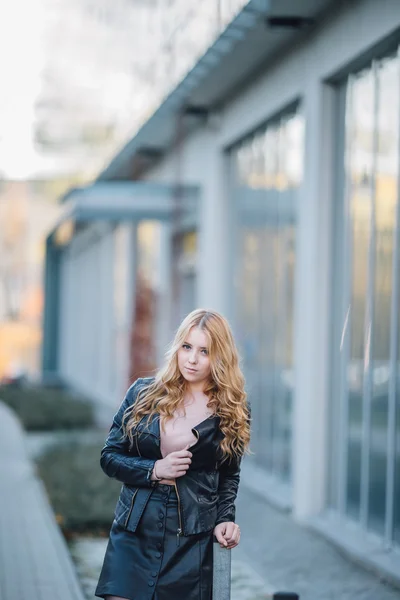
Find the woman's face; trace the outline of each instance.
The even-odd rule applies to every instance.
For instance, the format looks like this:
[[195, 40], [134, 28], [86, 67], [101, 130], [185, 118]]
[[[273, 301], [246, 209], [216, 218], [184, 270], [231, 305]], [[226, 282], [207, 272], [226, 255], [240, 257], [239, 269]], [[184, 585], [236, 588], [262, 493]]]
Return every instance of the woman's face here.
[[179, 368], [182, 375], [188, 382], [193, 384], [205, 382], [209, 379], [211, 371], [208, 343], [207, 337], [203, 331], [196, 327], [192, 327], [187, 336], [184, 340], [177, 354]]

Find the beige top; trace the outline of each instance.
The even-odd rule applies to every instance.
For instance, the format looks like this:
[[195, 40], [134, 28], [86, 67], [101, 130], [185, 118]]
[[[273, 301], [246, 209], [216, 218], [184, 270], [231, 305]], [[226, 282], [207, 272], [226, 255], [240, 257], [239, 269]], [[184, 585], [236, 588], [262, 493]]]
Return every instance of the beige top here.
[[[194, 402], [185, 406], [185, 410], [179, 409], [175, 414], [173, 418], [163, 422], [160, 428], [161, 442], [161, 451], [163, 458], [172, 452], [182, 450], [188, 445], [193, 446], [197, 441], [197, 437], [191, 430], [209, 417], [213, 413], [207, 406], [208, 399], [206, 397], [203, 399], [198, 399]], [[174, 480], [162, 480], [161, 483], [174, 483]]]

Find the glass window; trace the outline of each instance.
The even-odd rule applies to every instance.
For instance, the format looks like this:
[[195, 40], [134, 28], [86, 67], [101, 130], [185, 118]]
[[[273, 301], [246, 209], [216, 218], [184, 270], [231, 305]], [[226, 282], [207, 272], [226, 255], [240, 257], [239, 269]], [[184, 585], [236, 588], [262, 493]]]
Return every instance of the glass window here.
[[387, 480], [387, 457], [388, 417], [390, 373], [391, 313], [393, 286], [394, 236], [396, 224], [396, 207], [397, 203], [399, 108], [398, 63], [396, 59], [388, 59], [377, 65], [376, 72], [376, 160], [374, 218], [373, 279], [372, 285], [373, 303], [371, 358], [371, 410], [370, 421], [371, 433], [369, 453], [368, 502], [368, 523], [370, 528], [383, 535], [385, 527], [385, 520]]
[[370, 322], [370, 307], [367, 302], [369, 255], [371, 228], [372, 190], [372, 165], [374, 84], [371, 71], [366, 71], [353, 81], [351, 93], [351, 111], [352, 116], [349, 164], [349, 176], [351, 180], [351, 190], [349, 200], [352, 245], [351, 260], [352, 273], [351, 282], [351, 302], [350, 349], [348, 377], [348, 419], [349, 423], [347, 444], [348, 448], [347, 483], [347, 511], [354, 516], [359, 516], [361, 497], [361, 451], [363, 414], [363, 391], [366, 384], [364, 369], [370, 358], [365, 352], [365, 326], [369, 327], [369, 322], [365, 323], [366, 317]]
[[[395, 376], [396, 376], [396, 392], [395, 423], [395, 430], [394, 434], [395, 440], [394, 448], [395, 452], [394, 477], [394, 497], [393, 501], [394, 511], [394, 540], [400, 547], [400, 316], [398, 313], [397, 318], [397, 350]], [[397, 294], [399, 294], [400, 266], [400, 227], [397, 231], [397, 257], [396, 261], [397, 279]], [[398, 209], [397, 223], [399, 228], [400, 218], [400, 210]], [[399, 301], [399, 295], [397, 295], [397, 303]], [[397, 310], [399, 314], [398, 308], [399, 304], [397, 304]]]
[[302, 177], [303, 143], [303, 116], [293, 113], [267, 125], [254, 134], [232, 151], [233, 179], [234, 220], [236, 307], [234, 322], [243, 360], [248, 392], [251, 398], [253, 419], [252, 449], [259, 464], [283, 480], [290, 480], [291, 464], [291, 428], [293, 361], [293, 310], [296, 222], [296, 192]]
[[156, 336], [155, 329], [159, 308], [157, 301], [159, 293], [160, 256], [161, 246], [161, 224], [156, 221], [148, 221], [142, 220], [137, 226], [137, 254], [134, 308], [130, 349], [130, 360], [129, 375], [131, 382], [138, 377], [151, 376], [156, 368], [157, 349], [155, 345]]
[[339, 436], [333, 443], [333, 462], [337, 467], [336, 495], [331, 499], [334, 507], [358, 522], [364, 528], [384, 537], [388, 543], [398, 538], [398, 507], [400, 503], [399, 466], [399, 350], [397, 337], [399, 314], [399, 201], [398, 197], [399, 175], [399, 60], [397, 54], [375, 62], [361, 72], [349, 76], [345, 88], [343, 192], [336, 222], [336, 255], [335, 278], [341, 299], [334, 308], [334, 330], [333, 367], [334, 379], [341, 380], [341, 384], [334, 383], [332, 398], [338, 409]]

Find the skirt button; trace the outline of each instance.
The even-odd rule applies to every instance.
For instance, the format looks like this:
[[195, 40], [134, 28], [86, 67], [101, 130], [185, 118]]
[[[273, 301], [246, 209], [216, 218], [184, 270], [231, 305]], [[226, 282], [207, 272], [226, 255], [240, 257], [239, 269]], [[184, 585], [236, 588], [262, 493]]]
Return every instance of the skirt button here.
[[150, 580], [148, 582], [148, 586], [153, 587], [154, 585], [154, 581]]

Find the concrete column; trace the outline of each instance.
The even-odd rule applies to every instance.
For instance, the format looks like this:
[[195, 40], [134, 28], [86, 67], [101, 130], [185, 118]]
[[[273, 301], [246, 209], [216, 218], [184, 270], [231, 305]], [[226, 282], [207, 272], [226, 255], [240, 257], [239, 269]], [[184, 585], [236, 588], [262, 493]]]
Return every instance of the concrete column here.
[[[132, 223], [123, 222], [118, 225], [118, 229], [114, 233], [114, 238], [117, 245], [115, 259], [117, 261], [113, 266], [115, 279], [116, 269], [119, 273], [118, 278], [120, 279], [114, 283], [114, 289], [119, 286], [118, 294], [123, 294], [122, 305], [117, 306], [114, 301], [114, 323], [116, 339], [116, 347], [114, 367], [115, 373], [115, 386], [114, 397], [121, 400], [126, 391], [128, 383], [130, 355], [130, 342], [132, 318], [132, 292], [135, 269], [135, 238], [132, 232]], [[122, 302], [120, 297], [118, 303]]]
[[99, 331], [99, 366], [98, 379], [99, 385], [103, 390], [107, 388], [107, 375], [108, 353], [107, 342], [108, 344], [107, 331], [108, 306], [109, 284], [107, 269], [107, 251], [106, 236], [103, 236], [99, 243], [99, 249], [98, 247], [100, 265], [101, 265], [99, 276], [99, 294], [98, 298], [99, 306], [99, 321], [98, 325]]
[[68, 250], [68, 263], [66, 285], [64, 293], [63, 303], [65, 301], [67, 305], [66, 316], [66, 326], [68, 329], [65, 338], [62, 342], [65, 346], [65, 360], [64, 373], [66, 376], [67, 381], [70, 381], [74, 370], [74, 364], [76, 353], [76, 349], [74, 353], [73, 345], [76, 334], [76, 308], [75, 304], [76, 300], [76, 295], [77, 277], [75, 267], [75, 260], [71, 246]]
[[318, 81], [315, 75], [306, 85], [303, 109], [305, 121], [304, 181], [299, 195], [298, 216], [296, 289], [294, 346], [295, 356], [295, 398], [293, 412], [293, 509], [295, 517], [301, 520], [319, 512], [324, 507], [326, 502], [328, 442], [329, 377], [330, 291], [331, 238], [333, 223], [332, 214], [333, 196], [332, 192], [333, 152], [334, 99], [332, 89]]
[[71, 340], [73, 337], [71, 313], [72, 307], [72, 297], [71, 258], [68, 246], [62, 252], [60, 264], [60, 302], [59, 329], [60, 333], [59, 338], [59, 375], [67, 381], [71, 370], [70, 364], [71, 354]]
[[156, 354], [157, 365], [163, 365], [166, 348], [173, 336], [171, 324], [171, 308], [172, 292], [171, 288], [172, 272], [172, 229], [170, 223], [161, 223], [160, 238], [160, 243], [159, 266], [157, 291], [158, 289], [156, 323], [156, 336], [157, 343]]
[[91, 278], [92, 282], [91, 289], [91, 305], [93, 309], [92, 314], [91, 328], [92, 340], [92, 348], [93, 358], [91, 367], [92, 379], [97, 380], [98, 382], [98, 377], [101, 353], [100, 344], [101, 303], [99, 299], [100, 291], [100, 278], [101, 268], [100, 257], [101, 237], [99, 237], [93, 247], [92, 262], [92, 269]]
[[81, 360], [78, 366], [79, 380], [81, 388], [86, 390], [90, 369], [90, 361], [91, 341], [90, 337], [91, 333], [89, 329], [90, 319], [90, 313], [91, 309], [90, 304], [90, 288], [89, 290], [90, 277], [89, 273], [91, 268], [90, 260], [90, 253], [87, 246], [87, 240], [80, 256], [81, 272], [81, 313], [82, 315], [80, 333], [80, 346], [82, 351]]
[[[81, 344], [82, 312], [82, 279], [81, 254], [75, 246], [74, 250], [73, 265], [72, 271], [76, 274], [72, 277], [74, 291], [73, 298], [73, 310], [72, 317], [74, 325], [73, 327], [74, 333], [74, 348], [71, 348], [72, 358], [71, 365], [73, 376], [73, 383], [77, 385], [79, 384], [79, 366], [83, 358], [83, 349]], [[79, 242], [79, 238], [74, 245], [77, 246]]]
[[65, 354], [64, 371], [67, 381], [70, 379], [73, 373], [76, 350], [74, 347], [74, 342], [76, 334], [76, 276], [74, 272], [74, 258], [69, 247], [68, 251], [67, 262], [67, 269], [66, 286], [63, 299], [66, 304], [66, 324], [65, 341], [63, 337], [62, 343], [65, 345]]
[[106, 377], [105, 394], [105, 398], [110, 405], [114, 405], [114, 376], [113, 372], [114, 364], [114, 299], [113, 295], [114, 287], [114, 273], [115, 251], [115, 243], [113, 231], [111, 230], [105, 237], [105, 247], [106, 245], [104, 266], [106, 274], [106, 284], [108, 288], [106, 294], [105, 319], [104, 324], [105, 332], [105, 344], [106, 360], [105, 371]]
[[59, 327], [58, 350], [59, 363], [58, 366], [58, 373], [61, 378], [67, 374], [68, 352], [67, 354], [68, 328], [68, 318], [69, 306], [68, 302], [69, 276], [69, 264], [68, 247], [62, 250], [60, 257], [60, 273], [59, 292], [60, 296], [59, 313]]
[[221, 150], [217, 145], [215, 131], [201, 149], [202, 154], [201, 167], [204, 179], [200, 200], [199, 221], [198, 277], [198, 307], [212, 308], [225, 314], [228, 306], [228, 274], [229, 206], [227, 188], [227, 175], [226, 158]]
[[57, 374], [58, 366], [59, 334], [60, 296], [59, 298], [60, 275], [60, 252], [49, 238], [46, 243], [45, 286], [46, 307], [45, 305], [43, 329], [44, 329], [42, 354], [42, 363], [44, 376], [52, 377]]
[[113, 236], [111, 229], [109, 231], [105, 231], [98, 243], [98, 258], [100, 267], [98, 277], [98, 298], [97, 296], [99, 318], [96, 326], [98, 327], [98, 347], [97, 400], [99, 422], [106, 426], [115, 410], [116, 405], [111, 384], [112, 376], [112, 362], [113, 350], [112, 348], [113, 310]]
[[128, 379], [130, 375], [130, 362], [131, 358], [130, 354], [131, 350], [130, 346], [136, 302], [136, 294], [137, 272], [138, 259], [137, 222], [130, 223], [130, 230], [128, 254], [128, 279], [127, 292], [128, 296], [127, 301], [127, 337], [125, 378], [121, 385], [121, 394], [125, 391], [126, 387], [130, 382]]

